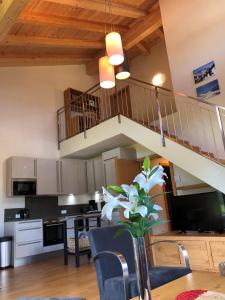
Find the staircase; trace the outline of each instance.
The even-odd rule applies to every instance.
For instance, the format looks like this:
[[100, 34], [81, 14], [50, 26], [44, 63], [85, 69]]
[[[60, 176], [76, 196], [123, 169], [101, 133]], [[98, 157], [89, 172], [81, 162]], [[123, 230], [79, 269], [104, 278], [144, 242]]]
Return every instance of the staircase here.
[[127, 139], [140, 143], [147, 148], [164, 157], [198, 178], [220, 190], [225, 192], [225, 138], [224, 134], [225, 118], [225, 108], [163, 88], [157, 87], [133, 78], [125, 81], [119, 81], [115, 89], [105, 90], [96, 85], [78, 97], [69, 105], [58, 110], [58, 130], [59, 144], [61, 156], [83, 155], [87, 149], [98, 149], [98, 145], [109, 144], [110, 139], [122, 141], [126, 144]]

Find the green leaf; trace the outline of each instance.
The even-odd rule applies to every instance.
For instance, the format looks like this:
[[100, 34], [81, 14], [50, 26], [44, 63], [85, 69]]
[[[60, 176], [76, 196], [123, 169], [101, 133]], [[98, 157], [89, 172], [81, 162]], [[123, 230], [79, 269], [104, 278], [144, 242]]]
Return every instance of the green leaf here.
[[106, 188], [109, 190], [116, 193], [120, 193], [124, 194], [125, 193], [123, 189], [122, 188], [122, 187], [114, 185], [110, 185]]
[[150, 168], [150, 161], [149, 157], [145, 157], [144, 160], [143, 165], [144, 171], [148, 171]]

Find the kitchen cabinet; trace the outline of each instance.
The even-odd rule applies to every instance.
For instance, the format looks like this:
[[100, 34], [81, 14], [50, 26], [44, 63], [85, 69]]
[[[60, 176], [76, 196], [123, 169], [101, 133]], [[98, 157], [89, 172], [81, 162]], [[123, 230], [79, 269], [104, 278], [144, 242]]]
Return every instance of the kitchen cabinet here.
[[88, 160], [86, 164], [87, 164], [87, 189], [89, 194], [92, 193], [94, 193], [96, 191], [101, 191], [102, 188], [105, 184], [104, 176], [103, 165], [102, 157], [100, 156], [93, 159]]
[[[184, 233], [180, 234], [176, 232], [168, 232], [170, 233], [159, 235], [151, 235], [151, 242], [155, 242], [161, 240], [171, 240], [176, 241], [184, 245], [188, 253], [191, 267], [192, 270], [218, 272], [219, 264], [224, 260], [225, 250], [225, 234], [205, 233], [200, 233], [196, 232], [190, 233]], [[176, 246], [172, 244], [166, 243], [157, 244], [152, 247], [153, 257], [155, 265], [161, 266], [162, 265], [172, 265], [172, 266], [183, 263], [183, 258], [179, 253]]]
[[43, 253], [43, 227], [41, 218], [34, 220], [27, 220], [15, 222], [9, 222], [5, 223], [5, 234], [13, 236], [14, 241], [13, 262], [14, 265], [17, 265], [17, 260], [20, 259]]
[[35, 161], [35, 159], [33, 158], [21, 157], [10, 157], [7, 161], [7, 169], [8, 177], [12, 178], [21, 179], [32, 179], [36, 178]]
[[95, 186], [95, 190], [97, 191], [101, 191], [103, 186], [105, 185], [104, 173], [103, 169], [103, 165], [102, 156], [100, 156], [93, 159], [94, 166], [94, 170]]
[[86, 162], [87, 174], [87, 190], [89, 194], [94, 193], [96, 191], [95, 184], [95, 180], [94, 165], [94, 161], [95, 160], [91, 159]]
[[37, 184], [37, 194], [40, 195], [56, 195], [59, 191], [58, 182], [57, 165], [57, 161], [52, 159], [39, 159], [39, 157], [36, 161]]
[[136, 160], [136, 151], [132, 149], [122, 148], [119, 147], [102, 153], [103, 165], [105, 184], [106, 186], [111, 185], [119, 185], [124, 183], [128, 184], [132, 182], [134, 178], [138, 173], [140, 169], [139, 163]]
[[59, 165], [60, 191], [61, 194], [74, 194], [76, 195], [83, 194], [87, 193], [87, 187], [86, 168], [86, 164], [84, 160], [70, 159], [64, 159], [59, 161]]
[[138, 161], [125, 159], [120, 159], [114, 158], [116, 159], [109, 159], [103, 162], [104, 166], [104, 171], [105, 183], [106, 187], [109, 185], [113, 185], [130, 184], [134, 181], [133, 180], [140, 171], [140, 165]]

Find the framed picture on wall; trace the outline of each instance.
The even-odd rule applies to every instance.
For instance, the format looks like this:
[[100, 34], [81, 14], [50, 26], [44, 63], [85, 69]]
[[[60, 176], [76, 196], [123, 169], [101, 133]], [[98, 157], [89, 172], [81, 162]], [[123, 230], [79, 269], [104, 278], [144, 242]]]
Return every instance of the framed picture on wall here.
[[212, 61], [208, 63], [197, 68], [198, 69], [193, 70], [194, 80], [195, 84], [197, 84], [215, 75], [216, 74], [215, 63], [216, 62]]
[[220, 92], [219, 83], [217, 79], [203, 85], [196, 88], [197, 94], [197, 96], [203, 100], [205, 100], [212, 97], [220, 94]]

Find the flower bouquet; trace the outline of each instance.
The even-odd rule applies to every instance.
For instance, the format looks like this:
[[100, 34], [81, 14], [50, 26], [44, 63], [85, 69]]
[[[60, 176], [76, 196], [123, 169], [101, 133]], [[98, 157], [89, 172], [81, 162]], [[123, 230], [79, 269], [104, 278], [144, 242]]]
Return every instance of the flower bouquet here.
[[113, 211], [120, 208], [123, 208], [124, 219], [120, 220], [119, 224], [123, 224], [126, 229], [130, 232], [133, 238], [136, 268], [140, 298], [141, 299], [150, 299], [150, 286], [149, 282], [147, 258], [146, 253], [144, 239], [145, 234], [150, 232], [151, 228], [162, 223], [162, 222], [159, 218], [159, 214], [162, 209], [160, 206], [155, 203], [155, 199], [159, 194], [152, 196], [148, 194], [154, 186], [158, 185], [162, 186], [165, 182], [163, 178], [166, 174], [162, 166], [158, 165], [151, 169], [150, 164], [150, 160], [147, 156], [144, 160], [142, 172], [135, 177], [131, 185], [123, 184], [121, 186], [111, 185], [107, 187], [107, 191], [103, 186], [103, 195], [106, 203], [102, 210], [102, 217], [111, 220]]

